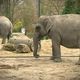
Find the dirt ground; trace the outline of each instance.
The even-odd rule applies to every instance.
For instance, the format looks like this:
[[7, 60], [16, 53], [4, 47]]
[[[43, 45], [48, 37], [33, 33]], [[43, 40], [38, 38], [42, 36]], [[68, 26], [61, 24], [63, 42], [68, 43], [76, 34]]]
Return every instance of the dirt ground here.
[[[57, 63], [53, 62], [55, 61], [50, 60], [51, 52], [51, 41], [49, 40], [43, 40], [41, 44], [42, 44], [42, 47], [40, 52], [39, 53], [41, 57], [37, 59], [35, 59], [32, 55], [32, 53], [20, 53], [5, 51], [1, 49], [0, 50], [0, 80], [80, 80], [80, 65], [76, 65], [77, 60], [78, 62], [78, 57], [62, 57], [62, 61], [63, 62]], [[80, 54], [80, 50], [78, 49], [69, 49], [61, 46], [61, 48], [62, 56], [78, 56]], [[13, 55], [16, 58], [11, 58]], [[24, 57], [25, 58], [20, 58], [20, 56]], [[2, 48], [2, 44], [0, 47], [1, 48]], [[9, 56], [10, 58], [8, 58]]]

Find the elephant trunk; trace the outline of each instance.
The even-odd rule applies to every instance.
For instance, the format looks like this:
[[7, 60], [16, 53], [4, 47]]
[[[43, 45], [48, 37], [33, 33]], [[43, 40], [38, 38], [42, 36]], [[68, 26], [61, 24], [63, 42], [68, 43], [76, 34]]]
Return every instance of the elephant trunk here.
[[40, 56], [36, 53], [38, 52], [38, 45], [40, 41], [39, 42], [39, 38], [38, 34], [34, 34], [33, 41], [34, 50], [33, 51], [33, 55], [36, 59], [37, 58]]

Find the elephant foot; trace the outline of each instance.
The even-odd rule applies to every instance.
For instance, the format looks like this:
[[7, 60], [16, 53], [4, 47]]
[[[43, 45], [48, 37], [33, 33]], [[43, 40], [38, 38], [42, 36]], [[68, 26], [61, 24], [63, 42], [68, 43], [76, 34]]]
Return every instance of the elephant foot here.
[[61, 58], [56, 58], [58, 59], [54, 59], [54, 62], [62, 62]]
[[76, 64], [76, 65], [80, 65], [80, 61], [79, 60]]
[[6, 43], [2, 41], [2, 44], [4, 44]]
[[62, 62], [62, 59], [60, 58], [56, 58], [52, 57], [50, 59], [55, 61], [53, 62]]
[[33, 56], [36, 58], [39, 58], [39, 55], [38, 54]]

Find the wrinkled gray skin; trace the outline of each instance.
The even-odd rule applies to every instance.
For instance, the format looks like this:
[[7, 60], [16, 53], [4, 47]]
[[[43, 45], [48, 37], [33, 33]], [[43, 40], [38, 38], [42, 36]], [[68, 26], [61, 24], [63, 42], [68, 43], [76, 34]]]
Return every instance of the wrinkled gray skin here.
[[7, 38], [9, 40], [10, 37], [12, 32], [12, 27], [13, 27], [11, 22], [8, 18], [4, 16], [0, 16], [0, 35], [2, 38], [2, 43], [3, 45], [6, 41]]
[[52, 42], [52, 55], [51, 59], [52, 59], [57, 62], [63, 61], [61, 59], [61, 52], [60, 45], [64, 46], [68, 48], [79, 48], [80, 46], [80, 15], [74, 14], [65, 14], [67, 15], [62, 15], [46, 16], [41, 16], [39, 19], [39, 20], [36, 25], [35, 30], [34, 36], [33, 38], [34, 46], [34, 50], [33, 54], [35, 58], [38, 58], [39, 56], [39, 54], [37, 54], [38, 44], [42, 37], [46, 35], [47, 35], [51, 38]]

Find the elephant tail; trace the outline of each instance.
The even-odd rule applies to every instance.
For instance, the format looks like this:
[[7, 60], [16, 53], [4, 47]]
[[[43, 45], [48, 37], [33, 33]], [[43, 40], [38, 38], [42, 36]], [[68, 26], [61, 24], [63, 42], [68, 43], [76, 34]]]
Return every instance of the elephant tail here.
[[10, 30], [7, 36], [8, 41], [9, 40], [11, 36], [12, 32]]
[[9, 32], [7, 36], [8, 41], [9, 39], [10, 38], [12, 34], [12, 30], [13, 26], [11, 22]]

